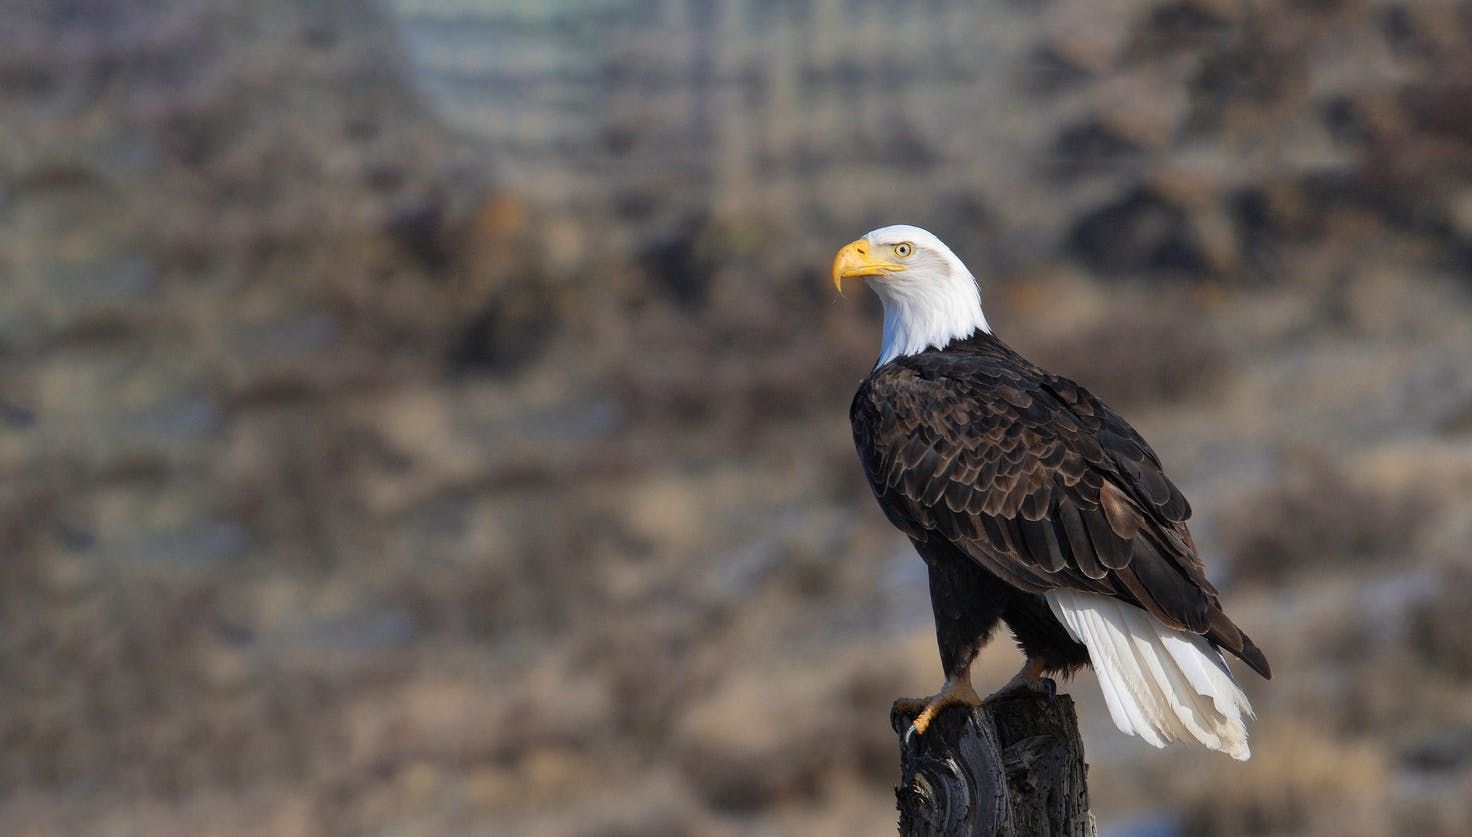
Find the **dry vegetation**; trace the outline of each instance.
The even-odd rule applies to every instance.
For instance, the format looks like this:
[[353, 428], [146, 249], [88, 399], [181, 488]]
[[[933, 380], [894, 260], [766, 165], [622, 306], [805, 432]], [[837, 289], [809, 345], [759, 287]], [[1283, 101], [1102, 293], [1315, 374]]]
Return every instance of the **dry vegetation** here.
[[1178, 403], [1220, 398], [1234, 371], [1233, 347], [1216, 329], [1208, 310], [1189, 296], [1131, 289], [1119, 295], [1126, 299], [1103, 305], [1081, 322], [1051, 326], [1045, 335], [1029, 341], [1026, 353], [1042, 366], [1081, 381], [1102, 398], [1122, 410], [1163, 403]]
[[[1434, 590], [1412, 608], [1409, 615], [1408, 644], [1421, 663], [1430, 669], [1463, 681], [1472, 679], [1472, 621], [1465, 618], [1466, 594], [1472, 587], [1472, 564], [1462, 563], [1445, 567], [1436, 576]], [[1472, 742], [1464, 741], [1463, 746], [1472, 746]]]
[[1216, 518], [1234, 579], [1264, 583], [1279, 583], [1298, 573], [1323, 571], [1353, 563], [1391, 563], [1417, 551], [1419, 538], [1438, 511], [1436, 504], [1446, 501], [1422, 486], [1390, 487], [1353, 478], [1322, 456], [1309, 456], [1284, 468], [1281, 478], [1245, 488], [1235, 500], [1223, 503]]
[[[935, 688], [938, 674], [921, 565], [873, 507], [853, 457], [845, 410], [878, 342], [873, 300], [861, 289], [836, 302], [821, 273], [830, 249], [857, 234], [838, 209], [802, 222], [701, 213], [658, 227], [634, 204], [607, 218], [555, 217], [503, 186], [494, 151], [453, 136], [411, 83], [394, 31], [376, 4], [93, 3], [0, 12], [0, 282], [0, 742], [0, 833], [886, 833], [892, 825], [890, 699]], [[1472, 629], [1466, 616], [1472, 495], [1469, 254], [1466, 38], [1472, 23], [1453, 3], [1142, 3], [1001, 7], [1031, 64], [1014, 69], [1046, 142], [979, 156], [999, 183], [1022, 171], [1047, 205], [1014, 204], [1030, 234], [1007, 233], [1008, 196], [941, 201], [932, 224], [980, 266], [989, 318], [1013, 345], [1118, 404], [1152, 441], [1197, 508], [1196, 530], [1231, 611], [1272, 657], [1277, 679], [1247, 684], [1260, 716], [1247, 766], [1196, 751], [1154, 751], [1111, 731], [1089, 674], [1069, 685], [1083, 708], [1097, 811], [1105, 827], [1142, 815], [1175, 833], [1458, 834], [1472, 815]], [[891, 138], [865, 139], [875, 188], [914, 188], [952, 162], [921, 133], [898, 144], [922, 161], [886, 168]], [[977, 667], [978, 687], [1010, 676], [1016, 653], [998, 641]], [[1395, 70], [1367, 79], [1364, 54]]]
[[1277, 739], [1277, 744], [1265, 753], [1259, 751], [1224, 788], [1217, 778], [1195, 777], [1183, 781], [1183, 827], [1186, 833], [1205, 835], [1292, 834], [1383, 834], [1393, 827], [1387, 804], [1389, 773], [1382, 754], [1363, 742], [1343, 742], [1333, 733], [1290, 725], [1278, 728], [1260, 724], [1256, 735]]

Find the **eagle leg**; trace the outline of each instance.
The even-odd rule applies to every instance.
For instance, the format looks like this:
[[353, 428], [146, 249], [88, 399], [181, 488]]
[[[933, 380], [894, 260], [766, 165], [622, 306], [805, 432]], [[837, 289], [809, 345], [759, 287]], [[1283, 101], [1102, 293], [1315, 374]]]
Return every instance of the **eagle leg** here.
[[971, 685], [969, 666], [947, 678], [941, 692], [927, 698], [900, 698], [893, 704], [892, 713], [904, 717], [914, 713], [915, 717], [906, 733], [906, 740], [915, 735], [923, 735], [930, 724], [941, 710], [951, 705], [961, 705], [969, 707], [979, 706], [983, 701]]
[[1033, 693], [1044, 692], [1050, 700], [1056, 696], [1056, 681], [1042, 675], [1047, 667], [1045, 661], [1039, 657], [1028, 657], [1026, 663], [1010, 681], [988, 697], [988, 699], [1029, 692]]

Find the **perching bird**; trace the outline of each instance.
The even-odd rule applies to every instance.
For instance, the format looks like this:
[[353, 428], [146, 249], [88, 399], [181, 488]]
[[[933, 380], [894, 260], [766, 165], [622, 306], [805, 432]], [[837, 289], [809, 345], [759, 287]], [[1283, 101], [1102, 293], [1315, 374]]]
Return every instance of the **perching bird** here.
[[979, 704], [968, 670], [1000, 619], [1007, 623], [1028, 660], [1009, 687], [1093, 665], [1115, 725], [1159, 748], [1174, 740], [1195, 740], [1244, 761], [1249, 755], [1244, 716], [1251, 716], [1250, 704], [1230, 673], [1219, 648], [1235, 655], [1264, 677], [1271, 678], [1268, 660], [1225, 614], [1185, 524], [1192, 510], [1144, 439], [1111, 408], [1075, 382], [1038, 368], [993, 335], [983, 312], [976, 280], [949, 248], [928, 231], [904, 225], [881, 228], [839, 250], [833, 265], [834, 286], [861, 276], [883, 301], [883, 337], [878, 362], [854, 396], [850, 414], [859, 460], [881, 507], [926, 561], [945, 685], [933, 698], [900, 701], [899, 707], [917, 713], [912, 732], [922, 735], [938, 710], [951, 703]]

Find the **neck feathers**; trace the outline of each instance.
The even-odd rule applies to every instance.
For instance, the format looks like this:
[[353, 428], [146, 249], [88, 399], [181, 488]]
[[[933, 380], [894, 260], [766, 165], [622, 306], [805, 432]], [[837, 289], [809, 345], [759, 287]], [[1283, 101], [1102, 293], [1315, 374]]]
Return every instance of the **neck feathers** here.
[[964, 268], [937, 281], [933, 278], [923, 281], [906, 281], [903, 273], [893, 280], [871, 283], [882, 300], [884, 311], [883, 340], [876, 368], [898, 357], [916, 354], [932, 348], [943, 348], [953, 340], [966, 338], [978, 332], [991, 332], [981, 306], [979, 291], [973, 277]]

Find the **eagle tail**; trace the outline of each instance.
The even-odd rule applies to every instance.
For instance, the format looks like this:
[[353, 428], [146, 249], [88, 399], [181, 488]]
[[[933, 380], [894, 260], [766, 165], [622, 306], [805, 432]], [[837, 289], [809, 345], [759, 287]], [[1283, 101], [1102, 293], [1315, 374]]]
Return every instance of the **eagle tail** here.
[[1174, 740], [1194, 740], [1241, 761], [1250, 757], [1244, 716], [1253, 717], [1249, 701], [1232, 677], [1220, 652], [1201, 635], [1168, 627], [1142, 609], [1111, 597], [1057, 588], [1045, 594], [1050, 608], [1072, 637], [1087, 648], [1114, 723], [1122, 732], [1138, 735], [1153, 746], [1162, 747]]

